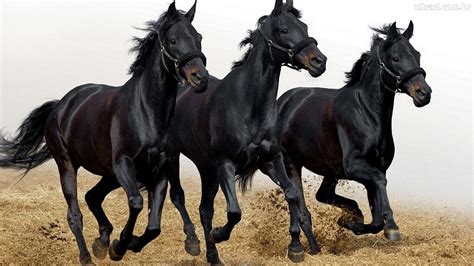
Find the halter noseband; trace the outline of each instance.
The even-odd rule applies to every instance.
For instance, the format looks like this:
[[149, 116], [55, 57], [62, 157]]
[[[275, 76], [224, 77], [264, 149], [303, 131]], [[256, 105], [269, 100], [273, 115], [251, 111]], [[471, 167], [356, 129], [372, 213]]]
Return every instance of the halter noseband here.
[[[193, 59], [198, 58], [202, 60], [204, 65], [206, 66], [207, 60], [204, 54], [200, 51], [195, 51], [187, 53], [183, 55], [178, 58], [176, 58], [169, 53], [164, 46], [161, 40], [159, 33], [157, 32], [158, 39], [160, 47], [160, 50], [162, 55], [160, 56], [165, 69], [169, 73], [173, 75], [180, 85], [184, 85], [188, 84], [187, 79], [181, 75], [180, 71], [180, 67], [181, 67]], [[164, 56], [166, 56], [171, 62], [172, 60], [175, 70], [174, 75], [168, 68]]]
[[[388, 68], [386, 66], [383, 62], [380, 55], [379, 49], [380, 45], [377, 48], [377, 57], [380, 67], [380, 78], [381, 82], [385, 89], [386, 89], [394, 93], [400, 93], [404, 90], [399, 86], [401, 85], [413, 77], [419, 74], [421, 74], [425, 77], [426, 77], [426, 73], [423, 68], [415, 68], [405, 72], [400, 75], [395, 74], [395, 73]], [[390, 88], [389, 86], [384, 83], [383, 78], [383, 72], [387, 73], [387, 74], [395, 80], [395, 85], [396, 83], [395, 89]]]
[[301, 68], [295, 65], [294, 62], [294, 56], [298, 54], [302, 50], [306, 47], [314, 43], [317, 47], [318, 43], [314, 38], [310, 37], [304, 40], [303, 40], [297, 44], [292, 48], [289, 49], [281, 46], [277, 44], [267, 37], [261, 28], [257, 28], [262, 35], [266, 42], [269, 47], [269, 51], [271, 60], [275, 62], [273, 55], [272, 48], [275, 48], [287, 54], [290, 60], [290, 63], [283, 63], [282, 65], [299, 71], [302, 69]]

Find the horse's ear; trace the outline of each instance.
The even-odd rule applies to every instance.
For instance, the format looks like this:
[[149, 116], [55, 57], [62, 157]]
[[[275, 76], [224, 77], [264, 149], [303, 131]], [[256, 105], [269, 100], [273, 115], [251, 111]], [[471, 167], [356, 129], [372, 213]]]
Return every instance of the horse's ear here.
[[413, 35], [414, 26], [412, 21], [411, 20], [408, 27], [403, 34], [403, 36], [407, 38], [408, 39], [410, 39]]
[[175, 6], [175, 1], [173, 1], [170, 5], [167, 12], [167, 15], [173, 15], [177, 13], [176, 4]]
[[195, 0], [195, 2], [193, 6], [191, 8], [186, 14], [185, 17], [189, 19], [192, 22], [194, 18], [196, 10], [196, 8], [197, 0]]
[[287, 0], [286, 3], [288, 7], [293, 7], [293, 0]]
[[389, 31], [389, 35], [392, 36], [396, 35], [398, 34], [398, 30], [396, 24], [396, 22], [394, 22], [391, 26]]
[[274, 10], [276, 10], [282, 8], [283, 4], [283, 0], [276, 0]]

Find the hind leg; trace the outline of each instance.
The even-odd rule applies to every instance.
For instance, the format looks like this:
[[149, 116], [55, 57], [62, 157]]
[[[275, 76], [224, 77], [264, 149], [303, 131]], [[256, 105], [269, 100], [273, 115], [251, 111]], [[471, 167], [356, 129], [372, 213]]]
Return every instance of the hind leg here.
[[343, 215], [338, 221], [340, 225], [346, 228], [353, 228], [355, 223], [362, 224], [364, 223], [364, 217], [356, 201], [337, 195], [335, 191], [337, 184], [337, 179], [333, 177], [323, 177], [323, 180], [317, 193], [316, 194], [316, 199], [320, 202], [332, 205], [340, 208], [344, 210], [347, 215]]
[[45, 133], [45, 138], [48, 149], [49, 150], [57, 165], [60, 176], [61, 187], [68, 207], [67, 216], [68, 224], [75, 237], [80, 253], [79, 258], [81, 264], [93, 264], [91, 256], [86, 244], [83, 232], [83, 217], [79, 207], [77, 195], [77, 172], [79, 165], [73, 163], [70, 157], [58, 130], [54, 127], [48, 127]]
[[58, 166], [59, 171], [62, 190], [68, 206], [67, 218], [69, 226], [75, 237], [80, 253], [80, 264], [91, 264], [93, 263], [84, 238], [83, 232], [83, 223], [82, 219], [83, 217], [79, 207], [77, 196], [77, 170], [66, 156], [60, 156], [63, 158], [54, 157]]
[[196, 256], [200, 254], [200, 242], [196, 234], [194, 225], [190, 218], [185, 205], [185, 195], [180, 182], [179, 169], [179, 157], [175, 160], [171, 160], [169, 181], [170, 185], [170, 194], [171, 200], [180, 213], [184, 224], [183, 228], [185, 235], [186, 233], [185, 248], [186, 252], [191, 255]]
[[110, 242], [110, 235], [113, 231], [113, 227], [106, 215], [102, 207], [102, 203], [107, 195], [114, 190], [120, 187], [120, 186], [115, 177], [104, 177], [91, 189], [86, 193], [85, 198], [89, 208], [95, 217], [98, 223], [100, 237], [95, 239], [92, 247], [93, 253], [96, 258], [103, 259], [106, 257]]

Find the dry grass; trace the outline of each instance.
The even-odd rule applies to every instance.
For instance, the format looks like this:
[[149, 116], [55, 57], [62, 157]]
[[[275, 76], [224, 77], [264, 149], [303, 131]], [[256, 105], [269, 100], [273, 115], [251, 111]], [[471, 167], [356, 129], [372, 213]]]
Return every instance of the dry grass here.
[[[444, 210], [436, 210], [420, 207], [416, 209], [408, 208], [406, 202], [394, 202], [393, 207], [396, 219], [401, 229], [403, 240], [399, 242], [389, 242], [380, 235], [356, 236], [335, 224], [341, 213], [338, 209], [318, 203], [314, 199], [315, 184], [306, 184], [308, 188], [307, 202], [313, 217], [314, 231], [322, 248], [322, 253], [316, 256], [306, 255], [305, 263], [314, 264], [381, 263], [414, 264], [424, 263], [447, 264], [472, 264], [474, 260], [473, 222], [466, 217], [454, 216]], [[34, 171], [18, 184], [10, 187], [18, 179], [15, 172], [0, 170], [0, 264], [32, 264], [78, 264], [78, 252], [74, 238], [67, 225], [66, 216], [66, 205], [60, 189], [58, 176], [54, 168], [46, 166]], [[253, 192], [240, 197], [241, 207], [244, 213], [242, 221], [236, 228], [229, 242], [217, 245], [224, 262], [232, 264], [287, 264], [286, 247], [289, 242], [287, 207], [279, 190], [273, 189], [264, 190], [259, 185]], [[165, 263], [170, 264], [205, 264], [204, 251], [198, 258], [185, 254], [183, 243], [184, 237], [181, 220], [177, 211], [167, 198], [162, 225], [162, 234], [139, 254], [127, 253], [123, 262], [129, 264]], [[90, 244], [98, 234], [97, 223], [83, 201], [85, 192], [97, 182], [98, 178], [81, 171], [79, 178], [79, 192], [85, 225], [84, 234]], [[126, 199], [122, 191], [116, 191], [106, 199], [105, 209], [115, 227], [113, 236], [117, 237], [127, 218]], [[187, 179], [184, 183], [187, 199], [187, 207], [196, 225], [203, 249], [203, 234], [200, 226], [198, 210], [200, 192], [198, 179]], [[222, 225], [225, 220], [225, 202], [220, 192], [216, 202], [216, 210], [214, 225]], [[142, 212], [136, 230], [137, 234], [146, 227], [146, 214]], [[113, 263], [107, 259], [100, 263]], [[308, 248], [308, 243], [304, 240], [303, 244]]]

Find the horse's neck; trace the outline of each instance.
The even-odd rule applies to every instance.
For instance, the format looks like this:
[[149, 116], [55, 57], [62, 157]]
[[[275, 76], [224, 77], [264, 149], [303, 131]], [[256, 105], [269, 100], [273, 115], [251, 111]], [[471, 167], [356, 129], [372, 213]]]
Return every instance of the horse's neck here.
[[150, 58], [143, 71], [132, 78], [131, 86], [134, 109], [137, 110], [146, 116], [149, 121], [155, 123], [159, 130], [163, 130], [168, 127], [173, 115], [177, 90], [177, 82], [175, 78], [169, 74], [163, 66], [159, 56], [153, 53]]
[[268, 48], [266, 45], [261, 45], [254, 48], [253, 49], [247, 61], [240, 71], [244, 72], [245, 79], [240, 84], [239, 91], [244, 94], [245, 99], [244, 103], [249, 106], [254, 114], [258, 113], [264, 115], [276, 107], [276, 101], [281, 70], [281, 65], [273, 62], [270, 58]]
[[359, 86], [362, 91], [361, 96], [363, 103], [366, 107], [367, 112], [382, 124], [380, 125], [385, 131], [389, 133], [391, 132], [392, 118], [394, 105], [395, 93], [388, 90], [382, 85], [379, 70], [379, 65], [375, 62], [371, 62], [366, 71], [361, 78]]

